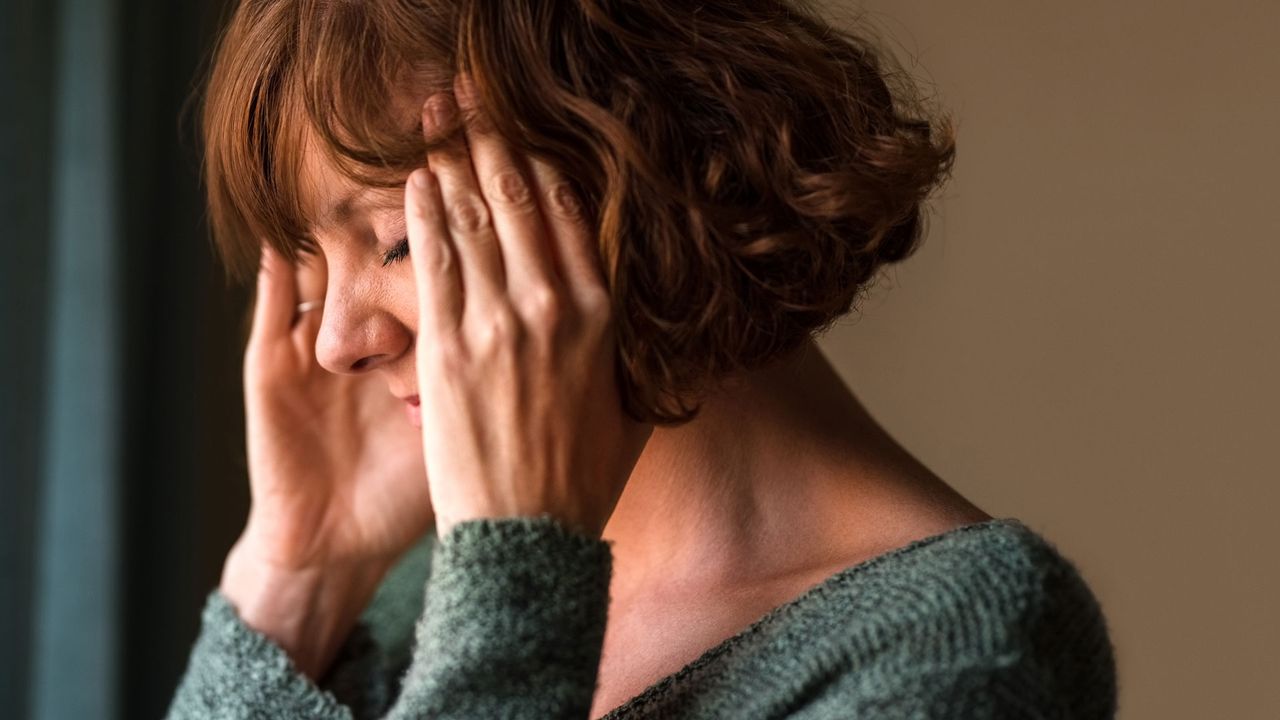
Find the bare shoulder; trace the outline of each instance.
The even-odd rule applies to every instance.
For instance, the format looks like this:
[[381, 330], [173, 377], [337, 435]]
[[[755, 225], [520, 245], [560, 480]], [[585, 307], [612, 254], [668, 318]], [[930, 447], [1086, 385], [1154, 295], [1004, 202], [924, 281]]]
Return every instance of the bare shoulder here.
[[868, 480], [864, 475], [840, 501], [844, 508], [843, 518], [829, 533], [841, 557], [832, 558], [839, 565], [848, 566], [927, 538], [947, 533], [956, 529], [990, 520], [992, 516], [934, 474], [917, 466], [909, 469], [885, 471]]

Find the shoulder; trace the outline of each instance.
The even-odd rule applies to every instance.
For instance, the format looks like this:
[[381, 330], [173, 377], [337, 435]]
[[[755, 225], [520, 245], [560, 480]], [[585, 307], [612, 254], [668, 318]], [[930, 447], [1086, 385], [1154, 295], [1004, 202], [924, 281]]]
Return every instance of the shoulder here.
[[1002, 518], [971, 524], [913, 542], [848, 569], [832, 578], [828, 599], [833, 605], [850, 604], [858, 608], [862, 623], [872, 620], [865, 613], [872, 608], [875, 621], [895, 624], [929, 617], [948, 620], [981, 632], [970, 639], [986, 638], [988, 642], [1005, 642], [1005, 636], [1017, 634], [1054, 634], [1064, 620], [1104, 622], [1096, 599], [1074, 565], [1051, 542], [1014, 518]]
[[[834, 696], [856, 691], [857, 697], [926, 703], [920, 710], [931, 713], [928, 702], [974, 707], [974, 702], [993, 702], [1000, 697], [1074, 717], [1108, 717], [1114, 712], [1115, 697], [1113, 653], [1104, 618], [1097, 600], [1072, 563], [1047, 540], [1016, 519], [997, 519], [969, 525], [917, 541], [843, 571], [819, 588], [819, 604], [848, 675], [834, 684], [845, 688]], [[881, 690], [858, 686], [868, 678], [878, 678]]]

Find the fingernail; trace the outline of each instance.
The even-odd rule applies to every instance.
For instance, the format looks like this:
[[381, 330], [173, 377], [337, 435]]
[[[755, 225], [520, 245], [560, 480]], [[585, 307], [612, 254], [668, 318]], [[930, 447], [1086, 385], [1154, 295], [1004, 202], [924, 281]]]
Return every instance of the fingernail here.
[[446, 94], [440, 93], [430, 97], [426, 102], [423, 121], [428, 131], [436, 132], [448, 126], [453, 120], [456, 109], [452, 99]]
[[411, 176], [411, 179], [414, 186], [419, 189], [426, 189], [428, 186], [428, 171], [424, 169], [414, 170]]

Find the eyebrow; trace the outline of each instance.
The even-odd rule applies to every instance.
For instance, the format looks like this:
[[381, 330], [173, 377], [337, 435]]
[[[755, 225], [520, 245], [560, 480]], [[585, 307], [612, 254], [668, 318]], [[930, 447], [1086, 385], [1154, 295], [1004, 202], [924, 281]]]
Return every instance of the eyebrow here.
[[314, 227], [327, 228], [345, 221], [353, 215], [358, 207], [358, 203], [363, 200], [367, 192], [363, 189], [356, 189], [341, 196], [319, 215]]
[[393, 201], [389, 199], [385, 202], [373, 197], [372, 188], [357, 188], [341, 196], [328, 207], [319, 217], [313, 227], [323, 229], [344, 223], [359, 211], [363, 209], [384, 210], [391, 209], [402, 206], [402, 200]]

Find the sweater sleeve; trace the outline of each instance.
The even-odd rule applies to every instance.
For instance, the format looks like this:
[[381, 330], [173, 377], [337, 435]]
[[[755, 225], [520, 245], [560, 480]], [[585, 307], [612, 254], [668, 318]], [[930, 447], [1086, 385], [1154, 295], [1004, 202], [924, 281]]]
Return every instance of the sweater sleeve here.
[[[424, 612], [416, 627], [416, 647], [390, 718], [586, 718], [593, 697], [606, 620], [612, 554], [606, 542], [575, 533], [549, 517], [472, 520], [459, 524], [435, 547]], [[344, 700], [382, 696], [380, 689], [340, 692], [337, 688], [351, 684], [342, 677], [371, 677], [369, 665], [376, 662], [356, 636], [344, 646], [344, 660], [332, 675], [336, 688], [319, 687], [298, 671], [281, 648], [243, 623], [230, 603], [215, 590], [205, 608], [201, 632], [169, 712], [169, 720], [203, 720], [207, 718], [309, 718], [354, 720], [367, 715]]]
[[[286, 720], [313, 718], [320, 720], [355, 720], [351, 707], [343, 704], [331, 693], [321, 689], [297, 669], [282, 648], [263, 635], [248, 627], [239, 617], [231, 603], [217, 590], [210, 594], [202, 615], [201, 631], [188, 662], [188, 666], [171, 703], [167, 716], [168, 720], [195, 720], [251, 718], [279, 718]], [[348, 643], [343, 650], [344, 654], [352, 644]]]
[[460, 523], [438, 544], [425, 610], [417, 630], [417, 650], [391, 718], [587, 718], [594, 693], [605, 628], [612, 557], [607, 542], [573, 532], [549, 517], [474, 520]]

